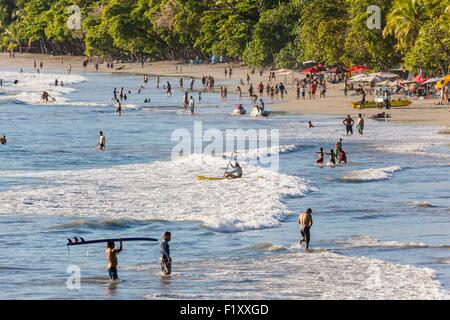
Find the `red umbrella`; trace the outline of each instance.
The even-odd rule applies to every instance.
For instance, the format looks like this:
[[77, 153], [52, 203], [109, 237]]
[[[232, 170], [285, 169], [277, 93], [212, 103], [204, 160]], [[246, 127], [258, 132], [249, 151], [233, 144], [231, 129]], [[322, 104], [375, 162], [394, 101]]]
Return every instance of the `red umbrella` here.
[[427, 81], [428, 80], [430, 79], [428, 77], [424, 77], [423, 74], [420, 74], [416, 76], [413, 81], [416, 83], [422, 84], [423, 83]]
[[338, 67], [334, 67], [328, 70], [328, 72], [333, 73], [341, 73], [348, 72], [348, 71], [345, 67], [337, 66]]
[[349, 68], [348, 71], [348, 72], [355, 73], [362, 73], [367, 71], [371, 69], [370, 68], [366, 66], [358, 65], [360, 66], [354, 66]]
[[304, 73], [319, 73], [319, 72], [316, 68], [312, 67], [310, 68], [305, 69], [301, 72]]

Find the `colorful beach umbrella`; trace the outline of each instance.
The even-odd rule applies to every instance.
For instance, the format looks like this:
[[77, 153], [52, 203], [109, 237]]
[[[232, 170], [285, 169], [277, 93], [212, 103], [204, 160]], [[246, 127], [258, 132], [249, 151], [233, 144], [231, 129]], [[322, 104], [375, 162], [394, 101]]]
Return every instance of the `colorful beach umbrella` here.
[[311, 67], [306, 69], [305, 69], [302, 71], [300, 72], [305, 73], [319, 73], [319, 70], [315, 69], [317, 68]]
[[357, 66], [349, 67], [348, 72], [355, 73], [361, 73], [366, 72], [371, 69], [370, 68], [366, 66], [360, 65]]
[[424, 76], [422, 73], [418, 75], [414, 78], [413, 82], [414, 81], [415, 83], [422, 84], [428, 80], [429, 80], [429, 78]]
[[439, 89], [447, 85], [450, 81], [450, 75], [448, 75], [441, 80], [437, 82], [436, 87], [438, 89]]

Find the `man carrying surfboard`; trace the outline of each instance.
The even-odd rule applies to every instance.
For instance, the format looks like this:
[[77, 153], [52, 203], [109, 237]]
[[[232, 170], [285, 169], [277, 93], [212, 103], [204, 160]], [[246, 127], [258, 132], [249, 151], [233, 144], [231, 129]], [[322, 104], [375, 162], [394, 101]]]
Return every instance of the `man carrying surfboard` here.
[[112, 280], [116, 281], [118, 280], [117, 269], [118, 262], [117, 255], [123, 250], [123, 246], [121, 238], [120, 240], [120, 245], [119, 249], [115, 249], [115, 243], [112, 241], [108, 241], [106, 246], [106, 250], [107, 268], [109, 275]]

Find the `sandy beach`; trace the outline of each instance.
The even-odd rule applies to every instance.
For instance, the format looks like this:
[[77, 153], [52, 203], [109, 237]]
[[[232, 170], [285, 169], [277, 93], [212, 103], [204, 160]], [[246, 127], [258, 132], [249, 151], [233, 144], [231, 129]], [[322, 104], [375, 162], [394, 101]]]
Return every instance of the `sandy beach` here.
[[[344, 116], [348, 114], [355, 116], [361, 112], [350, 107], [350, 101], [358, 101], [360, 96], [344, 96], [342, 89], [342, 84], [329, 84], [326, 98], [297, 100], [295, 96], [295, 90], [292, 79], [305, 77], [298, 71], [284, 69], [281, 75], [277, 75], [277, 81], [286, 83], [288, 94], [283, 101], [279, 100], [274, 104], [269, 104], [270, 108], [275, 111], [299, 114]], [[105, 64], [99, 64], [98, 72], [138, 74], [147, 74], [151, 76], [184, 77], [190, 77], [199, 78], [203, 75], [210, 75], [219, 80], [225, 80], [224, 67], [233, 66], [233, 75], [231, 79], [238, 81], [242, 78], [245, 82], [246, 76], [250, 69], [238, 64], [192, 65], [184, 64], [174, 61], [162, 61], [160, 62], [146, 62], [143, 67], [138, 63], [125, 63], [115, 62], [114, 69], [107, 68]], [[450, 127], [450, 107], [436, 105], [437, 100], [428, 100], [420, 99], [414, 101], [410, 107], [390, 109], [388, 113], [391, 117], [388, 121], [443, 126]], [[42, 61], [45, 68], [67, 68], [71, 66], [73, 70], [86, 70], [95, 71], [94, 64], [90, 64], [85, 68], [81, 65], [84, 57], [78, 56], [56, 56], [25, 54], [16, 54], [16, 58], [10, 58], [8, 53], [1, 53], [0, 58], [0, 66], [23, 68], [33, 67], [34, 60], [38, 64]], [[265, 85], [267, 81], [267, 71], [260, 77], [257, 71], [251, 81], [255, 87], [261, 80]], [[364, 117], [369, 117], [380, 112], [376, 109], [362, 110]], [[227, 88], [231, 94], [235, 92], [233, 88]], [[243, 91], [245, 96], [247, 89], [244, 85]], [[368, 95], [368, 100], [373, 100], [373, 96]]]

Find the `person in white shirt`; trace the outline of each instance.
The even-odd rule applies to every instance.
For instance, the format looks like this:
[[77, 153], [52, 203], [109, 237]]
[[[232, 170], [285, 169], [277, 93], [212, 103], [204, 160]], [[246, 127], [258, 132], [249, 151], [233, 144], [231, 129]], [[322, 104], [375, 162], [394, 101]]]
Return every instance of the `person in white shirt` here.
[[103, 131], [100, 131], [99, 134], [100, 134], [99, 138], [99, 142], [97, 146], [97, 150], [102, 151], [104, 151], [106, 147], [106, 138], [104, 134], [103, 135]]
[[191, 115], [194, 115], [195, 103], [194, 99], [191, 95], [189, 103], [189, 108], [191, 112]]

